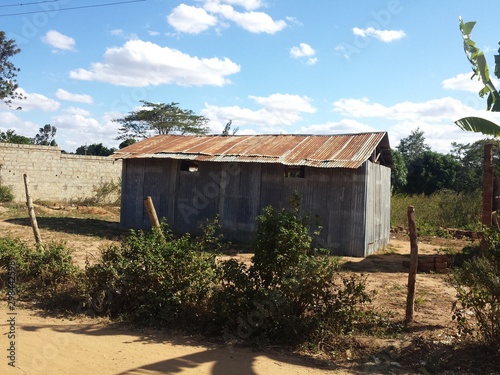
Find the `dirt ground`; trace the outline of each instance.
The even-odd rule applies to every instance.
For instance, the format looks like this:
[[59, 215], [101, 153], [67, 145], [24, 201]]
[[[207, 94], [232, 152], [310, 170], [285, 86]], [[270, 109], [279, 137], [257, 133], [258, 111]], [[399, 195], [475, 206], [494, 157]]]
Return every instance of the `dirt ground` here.
[[[451, 320], [451, 309], [455, 294], [453, 289], [445, 283], [446, 274], [418, 273], [417, 278], [416, 307], [414, 322], [407, 331], [390, 339], [356, 337], [359, 346], [346, 349], [344, 355], [336, 360], [287, 353], [279, 348], [264, 348], [258, 351], [229, 344], [211, 344], [188, 337], [147, 330], [136, 330], [118, 325], [106, 320], [81, 316], [71, 318], [54, 316], [29, 306], [16, 306], [15, 315], [10, 315], [6, 301], [0, 301], [0, 347], [4, 354], [0, 356], [0, 374], [214, 374], [239, 374], [243, 375], [278, 374], [355, 374], [360, 373], [387, 374], [429, 373], [438, 363], [429, 362], [446, 361], [452, 367], [460, 353], [454, 352], [453, 347], [457, 332]], [[100, 208], [72, 207], [41, 207], [37, 208], [38, 222], [43, 242], [64, 241], [75, 251], [74, 256], [79, 266], [98, 257], [102, 247], [118, 240], [123, 233], [118, 227], [118, 213]], [[378, 291], [374, 305], [392, 313], [396, 322], [404, 321], [408, 274], [401, 261], [409, 258], [410, 246], [405, 234], [392, 236], [391, 244], [381, 251], [366, 258], [343, 258], [346, 269], [367, 274], [369, 288]], [[33, 233], [27, 218], [14, 214], [11, 208], [0, 205], [0, 236], [13, 236], [33, 243]], [[448, 249], [460, 249], [467, 243], [462, 240], [427, 239], [419, 244], [419, 254], [436, 254]], [[15, 368], [9, 366], [10, 341], [7, 334], [13, 330], [8, 320], [15, 317]], [[238, 258], [249, 261], [251, 254], [239, 254]], [[442, 355], [436, 357], [435, 350], [442, 350]]]

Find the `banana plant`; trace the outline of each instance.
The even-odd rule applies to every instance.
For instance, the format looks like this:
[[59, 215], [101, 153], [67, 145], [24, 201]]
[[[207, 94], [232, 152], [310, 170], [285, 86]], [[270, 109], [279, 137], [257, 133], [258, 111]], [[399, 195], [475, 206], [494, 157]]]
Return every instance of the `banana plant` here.
[[[487, 110], [489, 111], [500, 112], [500, 95], [490, 78], [489, 70], [483, 53], [480, 49], [476, 47], [476, 43], [469, 37], [476, 23], [475, 21], [464, 23], [462, 18], [459, 16], [460, 30], [462, 34], [464, 51], [468, 59], [472, 66], [473, 73], [471, 79], [477, 76], [482, 82], [484, 86], [479, 93], [480, 97], [484, 97], [488, 93], [487, 104]], [[500, 55], [495, 55], [495, 71], [494, 73], [497, 78], [500, 78]]]
[[496, 137], [500, 135], [500, 126], [490, 121], [483, 118], [475, 117], [466, 117], [456, 121], [455, 120], [455, 124], [459, 126], [462, 130], [482, 133], [482, 134]]

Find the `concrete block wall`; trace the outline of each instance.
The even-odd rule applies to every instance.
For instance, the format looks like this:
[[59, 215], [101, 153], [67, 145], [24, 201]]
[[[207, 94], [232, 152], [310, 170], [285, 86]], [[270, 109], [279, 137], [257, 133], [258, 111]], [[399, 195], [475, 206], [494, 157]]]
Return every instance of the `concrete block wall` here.
[[0, 186], [9, 186], [14, 196], [14, 201], [25, 201], [25, 191], [23, 174], [27, 174], [30, 181], [30, 193], [33, 200], [64, 201], [80, 200], [87, 198], [92, 198], [95, 194], [94, 189], [104, 183], [112, 180], [117, 182], [121, 176], [121, 160], [115, 160], [110, 157], [72, 155], [62, 153], [59, 147], [31, 145], [22, 145], [6, 143], [0, 143]]

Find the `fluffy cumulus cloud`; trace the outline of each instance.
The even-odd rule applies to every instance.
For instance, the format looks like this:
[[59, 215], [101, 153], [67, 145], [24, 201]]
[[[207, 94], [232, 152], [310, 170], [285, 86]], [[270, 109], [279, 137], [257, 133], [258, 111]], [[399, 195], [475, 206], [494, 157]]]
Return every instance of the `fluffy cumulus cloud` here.
[[99, 120], [93, 117], [87, 110], [76, 107], [71, 107], [66, 109], [59, 114], [52, 117], [50, 123], [57, 128], [57, 133], [56, 140], [61, 147], [67, 151], [73, 151], [80, 146], [85, 144], [102, 143], [107, 147], [117, 147], [117, 141], [114, 139], [118, 132], [118, 124], [112, 122], [112, 119], [105, 116]]
[[[11, 104], [11, 108], [21, 107], [23, 111], [27, 111], [40, 110], [46, 112], [53, 112], [59, 109], [60, 103], [44, 95], [36, 93], [29, 93], [20, 87], [17, 91], [26, 98], [24, 99], [14, 99]], [[5, 104], [1, 103], [0, 108], [8, 108]]]
[[168, 22], [176, 31], [184, 33], [194, 34], [198, 34], [216, 25], [218, 21], [216, 17], [208, 13], [202, 8], [191, 6], [184, 4], [180, 4], [167, 17]]
[[204, 116], [211, 119], [211, 123], [212, 131], [217, 132], [222, 129], [229, 119], [232, 120], [234, 127], [240, 127], [238, 134], [248, 134], [243, 127], [248, 126], [259, 129], [260, 132], [267, 133], [286, 133], [286, 127], [295, 124], [302, 119], [302, 113], [313, 113], [317, 111], [311, 104], [311, 99], [307, 97], [297, 95], [276, 93], [267, 97], [255, 96], [248, 96], [254, 101], [262, 107], [258, 109], [243, 108], [239, 106], [222, 107], [206, 104], [201, 113]]
[[[472, 78], [472, 73], [461, 73], [453, 77], [446, 79], [442, 81], [442, 85], [444, 89], [465, 91], [469, 92], [478, 93], [484, 86], [481, 81], [477, 79], [477, 77]], [[499, 81], [492, 77], [491, 79], [495, 87], [499, 87]]]
[[370, 27], [364, 29], [355, 27], [352, 30], [354, 35], [364, 37], [372, 37], [384, 42], [388, 43], [402, 38], [406, 36], [405, 32], [402, 30], [380, 30]]
[[373, 127], [353, 119], [344, 118], [339, 121], [335, 122], [329, 122], [322, 124], [316, 124], [302, 127], [295, 133], [302, 134], [341, 134], [358, 133], [371, 132], [376, 131]]
[[[263, 11], [255, 11], [265, 5], [261, 0], [202, 0], [200, 6], [193, 6], [182, 4], [173, 9], [171, 13], [167, 16], [167, 21], [177, 32], [197, 34], [217, 25], [222, 25], [229, 21], [234, 23], [247, 31], [254, 33], [266, 33], [273, 34], [284, 29], [287, 25], [286, 21], [282, 20], [275, 20], [268, 14]], [[235, 7], [243, 8], [243, 11], [238, 11]]]
[[58, 50], [74, 51], [76, 43], [74, 39], [59, 32], [55, 30], [50, 30], [41, 38], [43, 42], [51, 46], [55, 49], [54, 52]]
[[317, 62], [317, 58], [315, 56], [316, 52], [309, 44], [305, 43], [300, 43], [299, 46], [295, 46], [291, 48], [290, 53], [291, 57], [296, 59], [301, 58], [305, 58], [307, 62], [307, 64], [312, 65], [316, 63]]
[[165, 84], [176, 84], [182, 86], [202, 86], [207, 85], [222, 86], [231, 82], [226, 76], [240, 72], [240, 66], [227, 58], [201, 58], [186, 54], [178, 50], [160, 46], [156, 44], [139, 40], [132, 40], [127, 42], [121, 47], [108, 48], [104, 54], [104, 62], [92, 63], [90, 69], [81, 68], [70, 72], [70, 78], [81, 80], [106, 82], [117, 85], [133, 87], [155, 86]]
[[82, 94], [74, 94], [62, 89], [58, 89], [56, 93], [56, 97], [61, 100], [91, 104], [93, 103], [93, 99], [90, 95]]

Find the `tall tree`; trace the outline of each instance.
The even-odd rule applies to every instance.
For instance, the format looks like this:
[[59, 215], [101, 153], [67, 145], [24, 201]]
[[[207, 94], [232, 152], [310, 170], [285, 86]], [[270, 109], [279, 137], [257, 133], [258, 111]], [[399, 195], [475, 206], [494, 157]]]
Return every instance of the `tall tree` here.
[[421, 157], [425, 152], [430, 151], [430, 148], [425, 142], [424, 132], [418, 128], [412, 131], [408, 137], [401, 139], [399, 144], [396, 148], [402, 155], [405, 161], [407, 166], [409, 166], [411, 162]]
[[[16, 45], [14, 40], [10, 39], [6, 39], [5, 32], [0, 30], [0, 100], [10, 106], [13, 99], [24, 99], [23, 95], [17, 91], [18, 87], [16, 77], [20, 69], [15, 66], [9, 59], [20, 52], [20, 50]], [[21, 110], [21, 107], [16, 108]]]
[[445, 155], [431, 151], [425, 151], [421, 156], [413, 160], [409, 165], [406, 191], [410, 194], [421, 194], [430, 195], [435, 192], [442, 189], [447, 189], [456, 190], [457, 175], [461, 165], [450, 155]]
[[173, 102], [169, 104], [161, 103], [154, 103], [146, 101], [141, 101], [143, 104], [142, 109], [135, 111], [131, 111], [128, 115], [123, 118], [114, 120], [120, 124], [118, 140], [125, 140], [131, 138], [135, 139], [140, 138], [146, 138], [154, 134], [169, 134], [173, 133], [184, 134], [205, 134], [209, 131], [207, 125], [209, 120], [205, 117], [196, 115], [192, 110], [186, 110], [179, 107], [178, 104]]
[[15, 134], [14, 130], [9, 129], [4, 132], [0, 130], [0, 142], [19, 144], [32, 144], [32, 140], [31, 138]]
[[55, 140], [55, 136], [57, 129], [57, 128], [49, 124], [47, 124], [43, 126], [45, 127], [40, 128], [38, 134], [36, 134], [33, 143], [39, 145], [53, 146], [57, 146], [57, 144]]
[[394, 167], [391, 173], [391, 177], [392, 193], [405, 193], [405, 188], [407, 184], [407, 177], [408, 171], [406, 163], [404, 158], [401, 152], [397, 150], [391, 150], [391, 154]]

